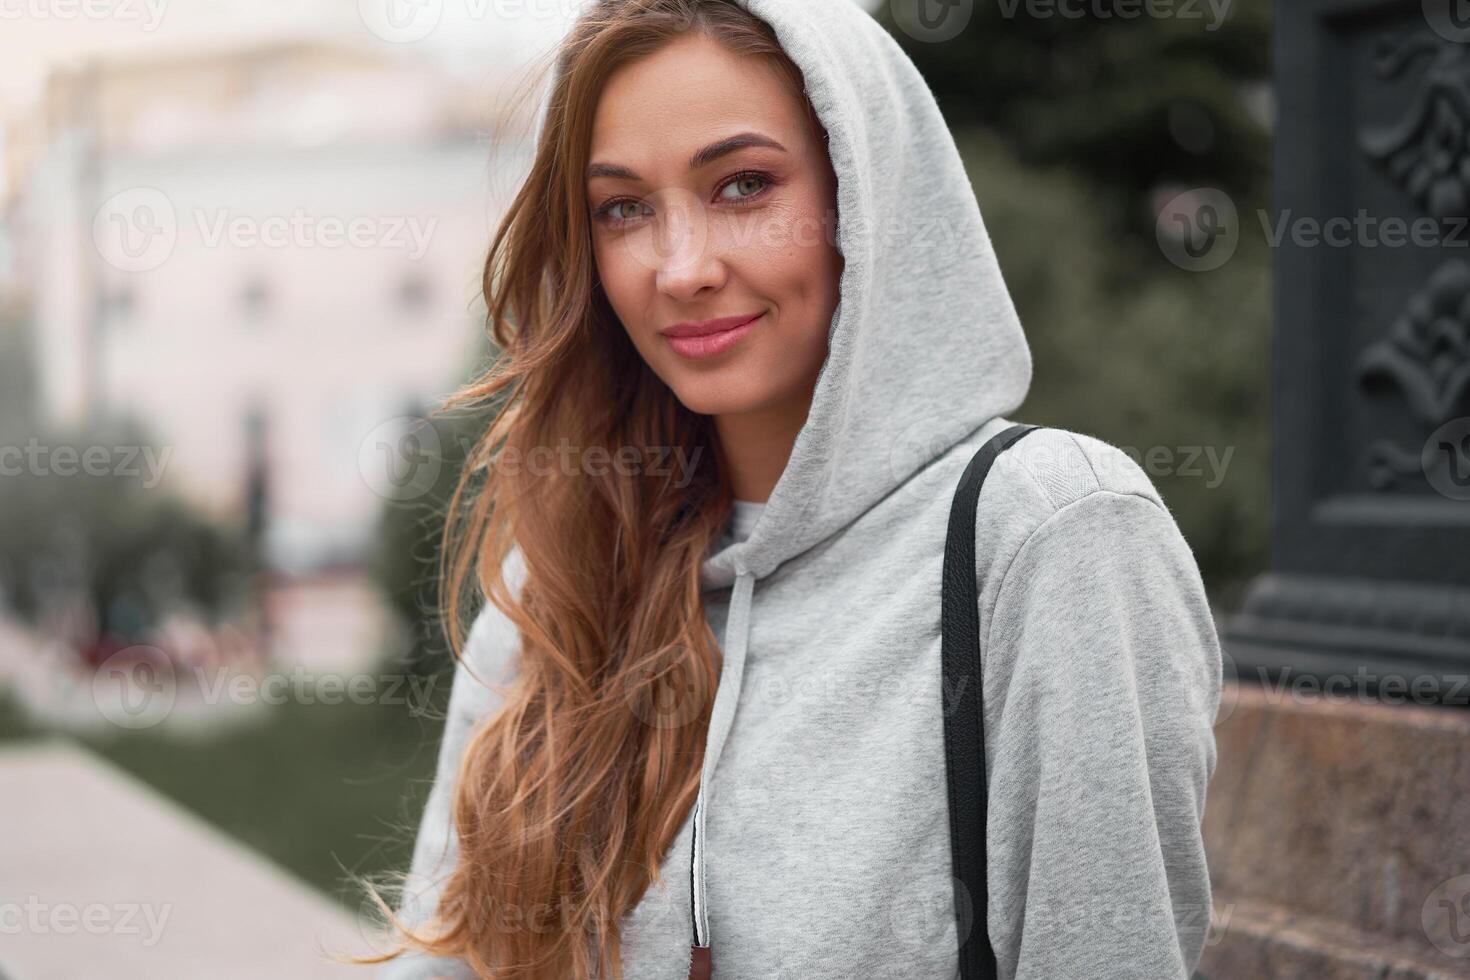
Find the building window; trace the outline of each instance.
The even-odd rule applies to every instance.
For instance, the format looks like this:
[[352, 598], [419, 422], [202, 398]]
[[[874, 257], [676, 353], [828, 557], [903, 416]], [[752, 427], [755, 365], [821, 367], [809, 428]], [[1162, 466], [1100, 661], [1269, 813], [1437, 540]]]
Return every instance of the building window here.
[[113, 287], [104, 294], [103, 301], [104, 318], [107, 325], [127, 326], [132, 322], [136, 307], [136, 298], [132, 286], [119, 284]]
[[417, 315], [428, 311], [432, 297], [432, 289], [426, 277], [417, 273], [410, 273], [400, 281], [397, 294], [397, 307], [405, 315]]
[[269, 311], [271, 300], [270, 289], [263, 279], [255, 278], [247, 282], [240, 295], [240, 301], [242, 312], [246, 321], [255, 325], [264, 320]]

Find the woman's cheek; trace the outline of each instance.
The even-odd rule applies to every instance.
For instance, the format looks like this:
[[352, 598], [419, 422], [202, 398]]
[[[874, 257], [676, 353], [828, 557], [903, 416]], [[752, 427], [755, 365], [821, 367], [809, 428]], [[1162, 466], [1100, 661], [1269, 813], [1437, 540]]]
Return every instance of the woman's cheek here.
[[827, 210], [814, 207], [803, 214], [799, 229], [796, 235], [796, 244], [803, 251], [818, 251], [823, 252], [835, 246], [833, 231], [833, 218]]
[[615, 239], [602, 242], [597, 249], [597, 262], [604, 289], [615, 310], [621, 316], [626, 316], [636, 299], [638, 263], [632, 259], [625, 239], [620, 236]]
[[796, 202], [782, 202], [771, 209], [767, 216], [765, 224], [765, 242], [767, 251], [786, 259], [794, 257], [800, 253], [802, 240], [807, 235], [804, 229], [805, 210]]

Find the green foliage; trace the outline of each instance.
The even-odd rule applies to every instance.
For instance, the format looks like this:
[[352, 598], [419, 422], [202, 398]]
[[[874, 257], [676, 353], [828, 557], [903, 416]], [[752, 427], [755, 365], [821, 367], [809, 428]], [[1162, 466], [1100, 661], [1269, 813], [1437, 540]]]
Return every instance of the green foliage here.
[[486, 410], [448, 412], [426, 420], [423, 425], [432, 430], [433, 457], [421, 460], [421, 465], [434, 465], [436, 475], [431, 483], [403, 499], [388, 500], [380, 513], [372, 564], [372, 575], [410, 636], [410, 646], [396, 666], [419, 675], [439, 674], [453, 664], [439, 620], [440, 589], [439, 566], [448, 504], [470, 450], [489, 424], [492, 413]]
[[1264, 562], [1267, 526], [1270, 256], [1264, 241], [1245, 237], [1229, 262], [1210, 272], [1188, 272], [1171, 265], [1157, 247], [1115, 239], [1092, 203], [1100, 192], [1082, 176], [1065, 168], [1040, 169], [1024, 164], [1003, 141], [990, 133], [963, 133], [959, 142], [1010, 290], [1026, 330], [1035, 363], [1034, 386], [1017, 419], [1084, 432], [1129, 450], [1154, 480], [1195, 551], [1208, 584], [1218, 597], [1230, 597]]
[[22, 430], [31, 423], [36, 399], [36, 375], [32, 335], [29, 321], [18, 308], [9, 304], [0, 304], [0, 429]]

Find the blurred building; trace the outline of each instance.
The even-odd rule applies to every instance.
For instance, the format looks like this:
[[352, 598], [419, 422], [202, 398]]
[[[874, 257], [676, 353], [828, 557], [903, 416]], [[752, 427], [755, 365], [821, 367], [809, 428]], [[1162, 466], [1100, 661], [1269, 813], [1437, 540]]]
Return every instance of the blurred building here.
[[108, 421], [134, 418], [167, 455], [161, 484], [223, 520], [243, 520], [252, 484], [268, 486], [267, 548], [275, 567], [296, 573], [361, 556], [394, 473], [392, 444], [403, 428], [392, 420], [422, 412], [469, 374], [485, 348], [479, 278], [489, 238], [526, 162], [531, 127], [503, 108], [508, 81], [490, 66], [472, 83], [423, 61], [393, 60], [369, 51], [316, 43], [295, 43], [128, 61], [101, 61], [53, 73], [39, 102], [0, 123], [0, 292], [27, 311], [35, 335], [39, 419], [51, 430], [86, 431]]

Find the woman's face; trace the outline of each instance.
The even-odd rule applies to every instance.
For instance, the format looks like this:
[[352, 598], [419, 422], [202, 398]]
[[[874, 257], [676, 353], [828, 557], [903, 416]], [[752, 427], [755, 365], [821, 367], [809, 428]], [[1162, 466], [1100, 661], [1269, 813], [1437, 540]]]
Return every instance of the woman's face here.
[[835, 246], [836, 182], [821, 134], [808, 120], [804, 103], [763, 60], [739, 58], [703, 35], [689, 35], [615, 72], [605, 84], [594, 115], [587, 189], [595, 259], [607, 298], [642, 357], [690, 411], [717, 416], [792, 411], [804, 419], [816, 379], [827, 354], [828, 332], [838, 297], [843, 258]]

